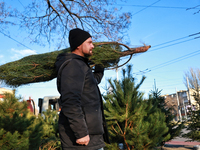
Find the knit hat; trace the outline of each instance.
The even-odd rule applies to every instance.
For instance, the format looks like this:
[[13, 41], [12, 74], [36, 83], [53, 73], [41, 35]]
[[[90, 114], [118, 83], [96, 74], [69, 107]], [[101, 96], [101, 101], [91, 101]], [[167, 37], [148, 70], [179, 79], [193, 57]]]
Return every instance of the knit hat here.
[[92, 36], [87, 32], [78, 28], [77, 28], [70, 30], [69, 35], [69, 41], [71, 53], [73, 51], [79, 46], [86, 40], [90, 37]]

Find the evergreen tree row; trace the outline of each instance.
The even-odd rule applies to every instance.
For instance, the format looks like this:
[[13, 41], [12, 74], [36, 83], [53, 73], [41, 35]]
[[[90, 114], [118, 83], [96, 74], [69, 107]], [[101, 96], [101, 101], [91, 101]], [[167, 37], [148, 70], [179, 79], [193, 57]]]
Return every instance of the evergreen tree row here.
[[140, 92], [139, 88], [145, 80], [144, 76], [139, 83], [140, 84], [135, 84], [135, 80], [131, 74], [131, 66], [127, 66], [127, 70], [123, 70], [123, 76], [121, 81], [113, 80], [109, 80], [110, 87], [109, 88], [104, 96], [105, 101], [104, 105], [105, 113], [109, 129], [110, 136], [112, 145], [107, 145], [107, 149], [112, 150], [122, 149], [133, 150], [145, 150], [152, 149], [158, 146], [163, 146], [166, 141], [170, 140], [179, 135], [180, 132], [184, 124], [179, 124], [179, 122], [173, 122], [174, 117], [171, 112], [171, 108], [166, 107], [165, 99], [159, 95], [162, 93], [155, 88], [150, 94], [148, 99], [144, 99], [144, 93]]
[[[107, 145], [105, 149], [112, 150], [124, 149], [131, 150], [150, 150], [157, 146], [162, 146], [167, 141], [178, 135], [181, 129], [182, 124], [175, 123], [172, 121], [174, 117], [171, 113], [170, 108], [167, 108], [163, 97], [160, 97], [160, 92], [156, 88], [152, 91], [148, 99], [144, 99], [144, 94], [139, 89], [145, 79], [145, 76], [137, 85], [131, 74], [131, 66], [128, 66], [127, 70], [123, 70], [123, 76], [121, 81], [108, 79], [110, 86], [105, 95], [103, 95], [104, 99], [104, 111], [107, 122], [110, 135], [111, 144]], [[13, 149], [22, 150], [57, 150], [61, 149], [61, 145], [58, 132], [58, 117], [57, 112], [48, 110], [43, 112], [44, 116], [35, 116], [31, 114], [27, 108], [27, 103], [22, 101], [14, 95], [10, 94], [6, 94], [3, 101], [0, 101], [0, 149], [3, 150]]]
[[41, 149], [39, 150], [54, 149], [61, 149], [60, 146], [60, 142], [57, 134], [57, 130], [58, 128], [57, 123], [58, 119], [57, 112], [53, 112], [49, 111], [45, 112], [43, 117], [39, 115], [38, 117], [32, 115], [27, 107], [27, 102], [24, 101], [20, 102], [20, 98], [16, 98], [14, 94], [5, 94], [3, 101], [0, 101], [0, 149], [3, 150], [36, 150]]

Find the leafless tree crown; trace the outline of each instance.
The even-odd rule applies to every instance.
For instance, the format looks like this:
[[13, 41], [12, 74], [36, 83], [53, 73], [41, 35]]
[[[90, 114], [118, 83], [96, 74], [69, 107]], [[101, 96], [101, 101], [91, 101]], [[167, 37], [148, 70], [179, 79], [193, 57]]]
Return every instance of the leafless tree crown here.
[[196, 68], [190, 68], [190, 70], [186, 72], [185, 71], [184, 82], [187, 88], [187, 77], [188, 79], [189, 88], [196, 90], [194, 91], [199, 91], [200, 87], [200, 69], [198, 68], [194, 69]]
[[199, 10], [194, 12], [193, 14], [197, 14], [200, 13], [200, 5], [196, 5], [198, 6], [191, 7], [186, 10], [195, 10], [199, 8]]
[[[35, 42], [41, 42], [41, 40], [45, 38], [49, 42], [55, 41], [60, 44], [67, 42], [68, 32], [70, 29], [78, 27], [88, 31], [91, 33], [94, 39], [105, 39], [105, 37], [110, 41], [118, 41], [123, 38], [124, 33], [128, 28], [130, 24], [131, 14], [128, 12], [123, 12], [119, 9], [112, 6], [115, 4], [115, 0], [32, 0], [26, 7], [25, 5], [23, 11], [19, 10], [13, 6], [7, 6], [4, 2], [0, 2], [0, 23], [9, 23], [17, 25], [26, 30]], [[57, 40], [54, 35], [59, 35]], [[14, 19], [14, 21], [8, 21]]]

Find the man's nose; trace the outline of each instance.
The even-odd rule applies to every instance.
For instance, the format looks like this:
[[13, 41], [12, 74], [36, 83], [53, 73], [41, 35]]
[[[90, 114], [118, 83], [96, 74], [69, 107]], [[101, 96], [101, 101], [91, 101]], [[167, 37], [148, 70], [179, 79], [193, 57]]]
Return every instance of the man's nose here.
[[92, 48], [94, 48], [94, 45], [92, 43]]

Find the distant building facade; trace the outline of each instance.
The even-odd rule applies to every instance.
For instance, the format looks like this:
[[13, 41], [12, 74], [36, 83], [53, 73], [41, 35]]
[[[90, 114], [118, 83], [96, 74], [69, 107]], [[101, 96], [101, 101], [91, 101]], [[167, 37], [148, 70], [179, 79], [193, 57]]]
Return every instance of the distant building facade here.
[[165, 102], [168, 108], [172, 108], [172, 114], [174, 114], [176, 116], [175, 119], [177, 121], [180, 115], [181, 115], [181, 116], [186, 118], [186, 117], [188, 113], [190, 108], [194, 109], [192, 110], [199, 109], [199, 107], [195, 100], [193, 96], [194, 94], [194, 90], [192, 89], [188, 90], [190, 91], [186, 90], [177, 91], [177, 93], [163, 95], [161, 96], [165, 98]]
[[5, 94], [6, 93], [10, 93], [14, 94], [14, 91], [12, 90], [7, 89], [3, 88], [0, 88], [0, 100], [2, 100]]

